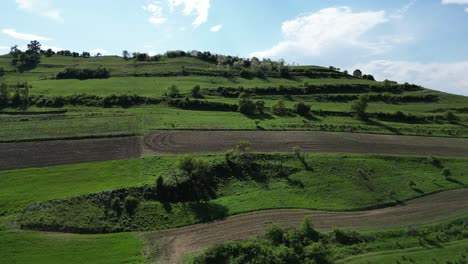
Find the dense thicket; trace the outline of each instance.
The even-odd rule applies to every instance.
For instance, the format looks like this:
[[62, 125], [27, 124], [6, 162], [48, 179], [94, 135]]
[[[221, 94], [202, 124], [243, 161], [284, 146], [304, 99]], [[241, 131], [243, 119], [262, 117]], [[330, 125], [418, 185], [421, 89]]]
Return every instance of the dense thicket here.
[[111, 71], [106, 68], [100, 67], [92, 69], [88, 68], [81, 69], [79, 68], [66, 68], [64, 71], [60, 72], [56, 75], [56, 79], [78, 79], [82, 80], [89, 79], [102, 79], [109, 78], [110, 76], [110, 72]]

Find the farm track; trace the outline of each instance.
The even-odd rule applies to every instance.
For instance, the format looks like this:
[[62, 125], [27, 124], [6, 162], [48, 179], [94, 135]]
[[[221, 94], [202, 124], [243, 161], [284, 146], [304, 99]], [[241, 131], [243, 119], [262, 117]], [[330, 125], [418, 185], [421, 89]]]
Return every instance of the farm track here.
[[292, 147], [299, 146], [306, 152], [329, 153], [359, 153], [409, 155], [428, 155], [462, 157], [468, 157], [468, 139], [462, 138], [445, 138], [365, 134], [320, 132], [315, 131], [186, 131], [156, 131], [142, 138], [138, 137], [126, 137], [67, 140], [7, 143], [0, 143], [0, 170], [4, 170], [35, 167], [41, 167], [97, 161], [136, 158], [144, 154], [173, 154], [219, 152], [233, 148], [241, 140], [246, 140], [250, 142], [252, 151], [269, 152], [292, 151]]
[[341, 228], [367, 228], [374, 229], [432, 223], [442, 219], [456, 216], [468, 212], [468, 189], [461, 189], [434, 194], [408, 201], [401, 205], [379, 209], [350, 212], [334, 212], [290, 209], [262, 211], [233, 216], [220, 221], [189, 226], [171, 230], [147, 233], [142, 235], [148, 247], [147, 252], [152, 250], [152, 245], [158, 245], [161, 249], [158, 256], [152, 256], [162, 263], [179, 263], [182, 256], [202, 250], [219, 243], [231, 240], [238, 240], [263, 234], [266, 227], [273, 222], [288, 227], [298, 226], [304, 217], [310, 216], [316, 228], [320, 229]]

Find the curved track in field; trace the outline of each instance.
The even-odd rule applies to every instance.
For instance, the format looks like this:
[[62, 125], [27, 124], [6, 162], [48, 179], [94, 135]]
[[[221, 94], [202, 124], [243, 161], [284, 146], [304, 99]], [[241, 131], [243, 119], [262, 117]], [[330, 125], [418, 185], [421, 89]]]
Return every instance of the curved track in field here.
[[307, 210], [276, 210], [262, 211], [233, 216], [221, 221], [194, 225], [171, 230], [148, 233], [143, 236], [148, 245], [155, 244], [161, 246], [159, 260], [163, 263], [179, 263], [183, 255], [196, 252], [225, 241], [244, 239], [248, 237], [261, 235], [269, 224], [274, 222], [288, 227], [297, 226], [306, 215], [312, 217], [314, 225], [319, 229], [340, 228], [381, 228], [401, 226], [407, 226], [415, 224], [428, 224], [444, 218], [451, 217], [468, 212], [468, 189], [455, 190], [443, 192], [411, 200], [401, 205], [380, 209], [350, 212], [334, 212]]
[[146, 136], [143, 140], [143, 148], [145, 153], [196, 153], [224, 151], [235, 147], [240, 140], [250, 141], [252, 150], [261, 152], [282, 151], [292, 151], [293, 147], [298, 146], [307, 152], [317, 152], [321, 153], [330, 152], [368, 153], [375, 154], [429, 155], [463, 157], [468, 157], [468, 139], [462, 138], [447, 138], [368, 134], [346, 133], [337, 133], [313, 131], [157, 131]]

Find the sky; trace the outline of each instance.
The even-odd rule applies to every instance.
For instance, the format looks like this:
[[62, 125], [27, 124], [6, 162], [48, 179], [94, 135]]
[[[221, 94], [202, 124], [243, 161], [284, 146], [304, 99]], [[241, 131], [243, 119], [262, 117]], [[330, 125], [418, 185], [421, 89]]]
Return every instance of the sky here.
[[8, 53], [12, 45], [23, 47], [31, 40], [39, 40], [45, 48], [57, 50], [66, 49], [79, 52], [84, 51], [106, 55], [121, 55], [123, 50], [153, 54], [162, 53], [169, 50], [197, 50], [244, 57], [283, 59], [290, 64], [332, 66], [351, 71], [357, 68], [368, 74], [372, 74], [379, 80], [387, 79], [418, 84], [429, 88], [468, 96], [468, 0], [292, 0], [288, 1], [266, 0], [146, 0], [2, 0], [0, 4], [0, 54]]

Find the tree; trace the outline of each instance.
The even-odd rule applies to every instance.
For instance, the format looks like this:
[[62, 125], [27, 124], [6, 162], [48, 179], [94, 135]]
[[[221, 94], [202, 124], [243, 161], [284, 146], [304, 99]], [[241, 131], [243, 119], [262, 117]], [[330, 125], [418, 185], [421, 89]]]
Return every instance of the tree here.
[[192, 97], [196, 98], [200, 98], [201, 97], [200, 90], [201, 92], [201, 88], [200, 85], [195, 85], [197, 86], [194, 86], [191, 90]]
[[41, 48], [42, 45], [37, 41], [35, 40], [31, 41], [27, 46], [28, 51], [38, 54], [40, 54]]
[[360, 95], [358, 99], [352, 102], [351, 109], [356, 115], [355, 117], [358, 119], [362, 120], [366, 120], [367, 119], [366, 110], [368, 106], [368, 96], [364, 95]]
[[126, 60], [128, 60], [130, 57], [130, 53], [126, 50], [125, 49], [122, 53], [123, 58]]
[[285, 104], [283, 100], [279, 100], [277, 103], [272, 106], [272, 110], [274, 114], [281, 115], [285, 115], [287, 112], [287, 108], [286, 110]]
[[47, 57], [51, 57], [56, 54], [55, 53], [55, 52], [51, 49], [47, 49], [44, 53], [45, 56]]
[[361, 70], [357, 69], [353, 72], [353, 76], [359, 78], [363, 77], [362, 76], [362, 74]]
[[279, 245], [283, 243], [284, 242], [284, 238], [285, 230], [280, 226], [276, 224], [271, 224], [266, 231], [265, 235], [267, 239], [271, 241], [274, 245]]
[[201, 182], [205, 181], [210, 173], [211, 169], [211, 165], [208, 161], [189, 155], [185, 155], [180, 157], [177, 161], [177, 167], [182, 173], [186, 174], [191, 181], [197, 182]]
[[261, 114], [263, 114], [265, 110], [265, 102], [261, 100], [259, 100], [255, 102], [256, 110]]
[[0, 77], [3, 77], [1, 76], [5, 75], [6, 70], [2, 67], [0, 67]]
[[4, 107], [8, 106], [8, 87], [6, 83], [2, 82], [0, 85], [0, 108], [4, 108]]
[[180, 92], [176, 85], [171, 85], [168, 89], [167, 96], [169, 96], [171, 98], [177, 98], [181, 96]]
[[308, 115], [310, 111], [311, 107], [302, 102], [300, 102], [294, 105], [294, 112], [302, 116]]
[[256, 111], [256, 105], [251, 99], [247, 98], [240, 98], [238, 105], [238, 111], [243, 114], [246, 115], [251, 115], [255, 113]]

